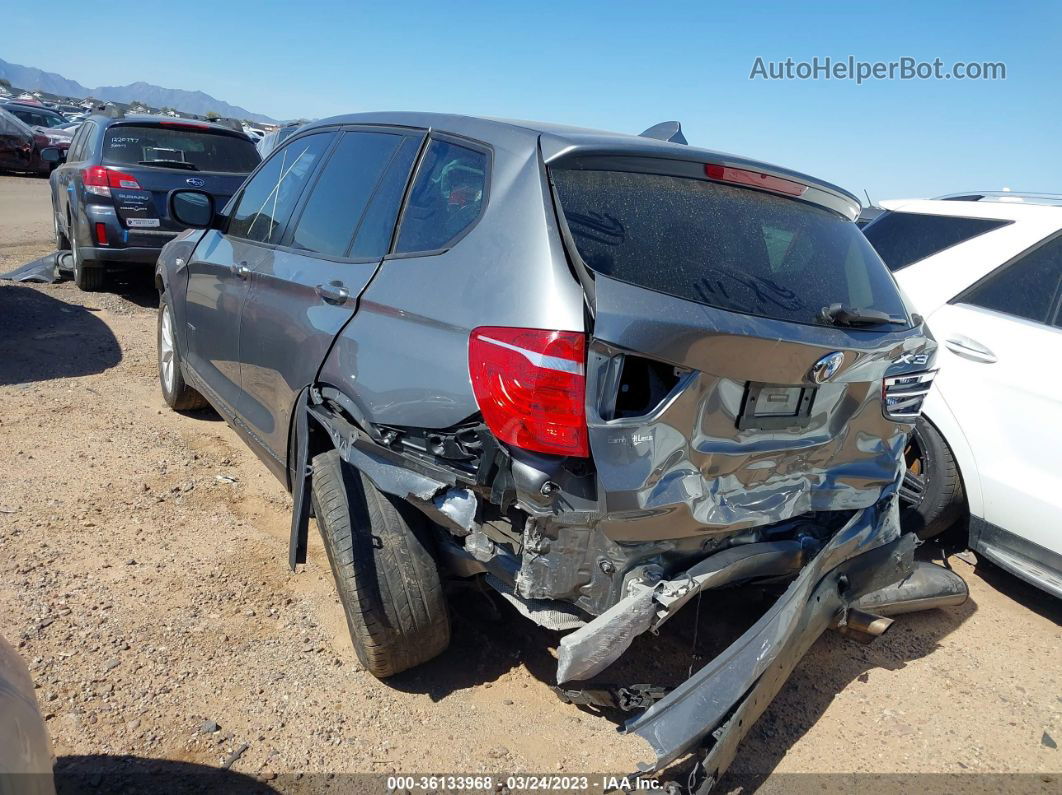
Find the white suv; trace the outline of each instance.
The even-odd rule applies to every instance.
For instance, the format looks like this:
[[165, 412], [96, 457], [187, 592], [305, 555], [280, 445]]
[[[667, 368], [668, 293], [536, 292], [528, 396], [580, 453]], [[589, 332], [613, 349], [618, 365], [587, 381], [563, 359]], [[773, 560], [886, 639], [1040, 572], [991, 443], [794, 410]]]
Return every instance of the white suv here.
[[935, 199], [882, 202], [886, 211], [863, 230], [940, 343], [939, 372], [907, 452], [905, 527], [925, 538], [940, 533], [969, 511], [970, 547], [998, 565], [1062, 598], [1062, 209], [1060, 197], [984, 192]]

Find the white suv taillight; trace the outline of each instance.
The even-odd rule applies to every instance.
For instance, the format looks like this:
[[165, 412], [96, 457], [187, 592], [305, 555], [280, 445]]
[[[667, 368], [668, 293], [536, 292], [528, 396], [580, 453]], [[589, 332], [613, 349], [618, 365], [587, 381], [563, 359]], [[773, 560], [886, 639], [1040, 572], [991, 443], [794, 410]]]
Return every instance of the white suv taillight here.
[[585, 380], [586, 336], [580, 332], [500, 327], [478, 327], [471, 332], [469, 343], [469, 369], [474, 393], [486, 424], [499, 441], [527, 450], [567, 456], [587, 457], [589, 453], [585, 408]]

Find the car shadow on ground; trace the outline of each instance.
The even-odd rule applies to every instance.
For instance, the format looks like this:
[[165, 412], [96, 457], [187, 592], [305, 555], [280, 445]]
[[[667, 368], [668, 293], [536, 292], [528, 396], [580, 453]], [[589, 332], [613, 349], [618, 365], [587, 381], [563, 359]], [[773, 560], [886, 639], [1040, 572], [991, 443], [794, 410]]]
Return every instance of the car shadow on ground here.
[[112, 368], [121, 361], [122, 353], [117, 340], [105, 323], [83, 307], [61, 301], [43, 292], [27, 287], [0, 284], [0, 385], [11, 385], [96, 374]]
[[61, 756], [57, 759], [54, 771], [55, 788], [57, 795], [79, 795], [83, 793], [131, 793], [154, 792], [177, 793], [201, 793], [210, 792], [265, 795], [278, 791], [258, 779], [220, 767], [213, 767], [186, 762], [124, 755], [95, 754]]
[[154, 282], [154, 268], [131, 268], [109, 271], [105, 289], [132, 303], [144, 308], [157, 309], [159, 302], [159, 294]]
[[[976, 612], [976, 603], [969, 599], [964, 605], [899, 616], [889, 633], [865, 646], [834, 632], [827, 632], [813, 646], [739, 748], [737, 756], [721, 787], [737, 786], [752, 792], [769, 776], [792, 745], [816, 723], [838, 693], [858, 681], [862, 683], [873, 669], [896, 670], [933, 652], [943, 639]], [[556, 662], [554, 651], [562, 635], [534, 626], [500, 598], [466, 590], [450, 596], [453, 638], [450, 648], [437, 659], [387, 681], [389, 685], [405, 691], [424, 693], [436, 701], [455, 691], [496, 681], [520, 665], [535, 678], [550, 685], [555, 684]], [[770, 607], [780, 591], [776, 589], [744, 588], [717, 591], [691, 603], [663, 627], [658, 637], [647, 634], [637, 638], [629, 651], [601, 675], [578, 686], [648, 684], [675, 687], [732, 643]], [[571, 706], [602, 715], [620, 726], [637, 713]], [[693, 762], [687, 759], [666, 770], [666, 778], [684, 781]]]

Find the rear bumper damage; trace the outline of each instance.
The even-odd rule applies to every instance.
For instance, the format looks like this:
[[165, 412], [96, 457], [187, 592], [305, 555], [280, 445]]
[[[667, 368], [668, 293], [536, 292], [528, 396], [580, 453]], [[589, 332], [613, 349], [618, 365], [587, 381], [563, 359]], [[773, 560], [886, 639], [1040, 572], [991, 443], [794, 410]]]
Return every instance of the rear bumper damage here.
[[678, 577], [632, 594], [613, 609], [561, 640], [558, 681], [591, 677], [620, 657], [637, 633], [657, 627], [700, 590], [756, 576], [777, 576], [800, 569], [774, 605], [742, 636], [682, 684], [625, 724], [624, 731], [646, 739], [657, 758], [639, 769], [644, 773], [657, 771], [690, 752], [702, 751], [705, 755], [695, 768], [690, 790], [708, 789], [733, 759], [738, 744], [771, 701], [810, 646], [828, 627], [844, 629], [851, 619], [853, 635], [866, 635], [861, 608], [897, 613], [910, 603], [918, 609], [961, 603], [967, 596], [963, 581], [947, 570], [913, 563], [914, 536], [899, 536], [893, 499], [859, 512], [812, 557], [797, 541], [751, 544], [714, 555]]
[[[443, 545], [448, 565], [459, 577], [487, 573], [489, 582], [533, 621], [558, 631], [578, 627], [560, 640], [557, 681], [565, 689], [597, 675], [622, 656], [640, 633], [655, 631], [700, 592], [731, 585], [770, 582], [789, 582], [781, 596], [742, 636], [671, 692], [648, 685], [631, 685], [609, 693], [599, 688], [559, 690], [562, 697], [576, 703], [618, 706], [629, 711], [645, 709], [626, 723], [623, 730], [647, 740], [656, 759], [639, 767], [642, 773], [656, 772], [691, 752], [705, 754], [695, 767], [693, 789], [708, 788], [729, 765], [742, 738], [778, 692], [810, 646], [828, 628], [839, 629], [862, 641], [881, 633], [891, 622], [882, 616], [963, 603], [967, 595], [965, 582], [948, 570], [912, 561], [916, 537], [900, 533], [895, 480], [874, 505], [836, 516], [838, 524], [811, 514], [774, 526], [773, 531], [732, 535], [729, 546], [702, 557], [680, 573], [661, 578], [653, 544], [634, 548], [644, 566], [615, 570], [629, 574], [614, 583], [621, 596], [593, 619], [572, 599], [559, 599], [548, 589], [541, 595], [522, 586], [543, 584], [542, 578], [526, 577], [530, 565], [559, 561], [564, 567], [544, 565], [545, 574], [557, 577], [577, 570], [580, 560], [611, 561], [590, 548], [567, 548], [562, 536], [550, 539], [552, 556], [547, 560], [529, 528], [522, 556], [499, 554], [500, 544], [487, 540], [477, 516], [477, 487], [421, 461], [415, 465], [376, 444], [351, 424], [308, 404], [304, 394], [297, 416], [299, 448], [295, 464], [291, 565], [304, 560], [306, 523], [309, 514], [307, 432], [308, 418], [325, 429], [345, 460], [368, 476], [382, 491], [405, 498], [465, 544]], [[514, 467], [518, 496], [531, 494]], [[591, 524], [582, 530], [585, 538], [601, 538]]]

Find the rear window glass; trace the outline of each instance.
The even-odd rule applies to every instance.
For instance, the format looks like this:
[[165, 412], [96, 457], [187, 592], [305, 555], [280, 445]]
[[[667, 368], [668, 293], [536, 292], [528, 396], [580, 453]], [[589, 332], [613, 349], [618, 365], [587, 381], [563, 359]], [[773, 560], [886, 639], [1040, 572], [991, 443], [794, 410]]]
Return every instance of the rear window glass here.
[[483, 152], [441, 140], [433, 140], [428, 147], [411, 190], [402, 218], [396, 250], [403, 253], [438, 250], [445, 247], [473, 224], [479, 217], [485, 196], [486, 185], [487, 155]]
[[865, 228], [864, 233], [891, 271], [897, 271], [913, 263], [953, 246], [1010, 223], [1004, 220], [941, 216], [900, 212], [887, 212]]
[[252, 142], [218, 132], [158, 126], [119, 125], [108, 128], [104, 137], [103, 159], [107, 164], [160, 166], [202, 171], [230, 173], [248, 173], [256, 167], [260, 158]]
[[834, 213], [797, 200], [757, 190], [735, 187], [705, 180], [651, 174], [597, 170], [554, 170], [552, 174], [564, 215], [580, 256], [591, 270], [619, 280], [725, 310], [807, 324], [817, 323], [823, 308], [836, 302], [857, 309], [873, 309], [906, 321], [907, 312], [893, 280], [875, 252], [854, 223]]

